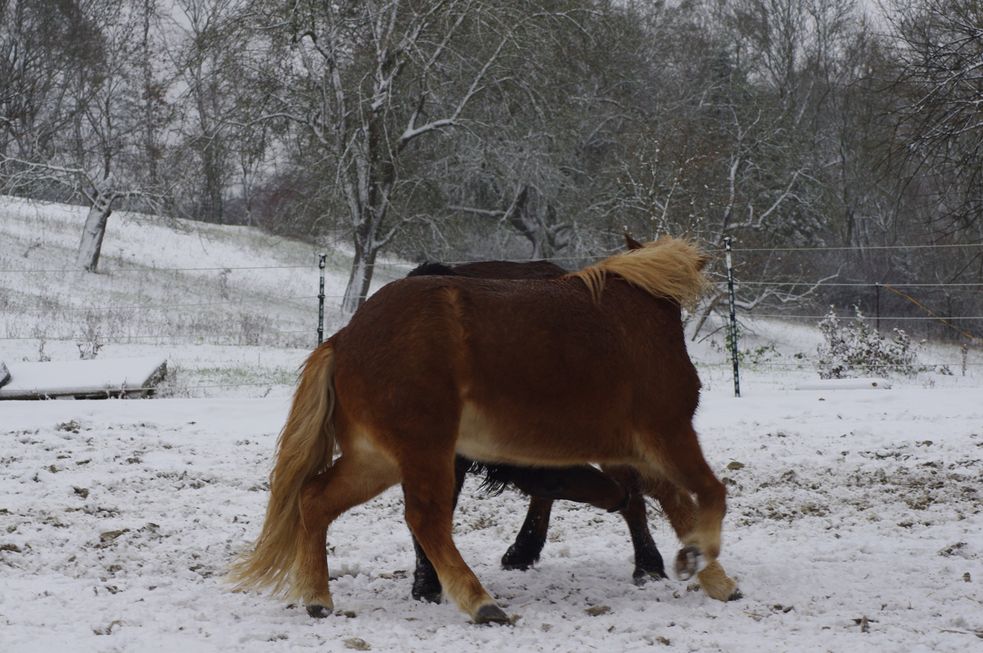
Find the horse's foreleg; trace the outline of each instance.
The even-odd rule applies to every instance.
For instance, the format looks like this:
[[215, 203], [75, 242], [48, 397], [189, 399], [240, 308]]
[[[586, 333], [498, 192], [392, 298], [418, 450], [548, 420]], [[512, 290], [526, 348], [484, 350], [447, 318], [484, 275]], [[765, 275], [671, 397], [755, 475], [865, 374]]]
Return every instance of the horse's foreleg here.
[[632, 575], [635, 583], [641, 585], [650, 578], [661, 579], [667, 578], [663, 559], [651, 535], [648, 525], [645, 501], [641, 488], [641, 476], [633, 467], [601, 465], [603, 470], [629, 491], [627, 503], [620, 512], [628, 527], [635, 554], [635, 569]]
[[[651, 477], [644, 480], [644, 491], [658, 501], [671, 526], [681, 540], [693, 531], [698, 507], [690, 495], [664, 478], [658, 477]], [[715, 560], [697, 574], [701, 586], [708, 596], [723, 601], [736, 600], [742, 596], [736, 582], [728, 577], [719, 561]]]
[[437, 572], [440, 581], [447, 595], [477, 623], [507, 623], [508, 618], [482, 586], [473, 572], [464, 561], [451, 537], [454, 482], [453, 466], [449, 457], [445, 465], [434, 461], [432, 452], [428, 452], [427, 459], [401, 460], [406, 518], [408, 525]]
[[538, 560], [546, 539], [553, 499], [536, 496], [531, 496], [529, 506], [526, 517], [514, 543], [510, 546], [501, 561], [503, 568], [525, 570], [532, 566]]
[[[411, 592], [414, 599], [418, 600], [422, 599], [434, 603], [439, 603], [441, 599], [442, 587], [433, 565], [426, 555], [415, 536], [411, 534], [416, 557], [416, 564], [414, 574], [414, 579]], [[472, 461], [461, 456], [455, 456], [455, 486], [453, 504], [455, 509], [468, 470], [471, 465]]]
[[343, 455], [328, 469], [305, 483], [301, 495], [302, 531], [297, 534], [301, 551], [293, 579], [294, 591], [302, 600], [309, 614], [314, 617], [325, 617], [334, 609], [328, 582], [328, 570], [325, 546], [328, 526], [343, 512], [376, 496], [399, 480], [398, 469], [381, 457]]

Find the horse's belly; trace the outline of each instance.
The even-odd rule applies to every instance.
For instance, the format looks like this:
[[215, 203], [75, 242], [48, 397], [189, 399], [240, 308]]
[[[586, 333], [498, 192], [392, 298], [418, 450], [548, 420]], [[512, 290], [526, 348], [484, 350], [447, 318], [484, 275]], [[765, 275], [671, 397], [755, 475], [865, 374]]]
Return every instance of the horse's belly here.
[[625, 458], [627, 452], [625, 446], [610, 446], [616, 443], [597, 438], [596, 432], [582, 437], [575, 437], [575, 428], [547, 428], [542, 425], [534, 425], [506, 419], [492, 419], [471, 403], [464, 403], [456, 447], [457, 453], [471, 459], [486, 462], [533, 466], [563, 466], [594, 462], [616, 462]]

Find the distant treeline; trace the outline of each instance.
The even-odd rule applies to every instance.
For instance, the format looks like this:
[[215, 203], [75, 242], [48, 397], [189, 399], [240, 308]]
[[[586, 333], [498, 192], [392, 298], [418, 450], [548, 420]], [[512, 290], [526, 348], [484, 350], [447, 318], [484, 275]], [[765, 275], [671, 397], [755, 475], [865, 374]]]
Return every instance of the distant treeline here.
[[[80, 254], [79, 265], [94, 270], [105, 222], [114, 208], [144, 210], [214, 222], [257, 225], [276, 233], [320, 241], [344, 239], [356, 253], [344, 306], [352, 311], [365, 296], [378, 252], [391, 251], [415, 259], [594, 257], [616, 248], [624, 227], [643, 239], [667, 232], [695, 237], [714, 249], [728, 236], [749, 253], [738, 257], [738, 278], [774, 283], [742, 286], [739, 295], [746, 309], [809, 309], [870, 302], [873, 291], [815, 285], [817, 281], [937, 283], [932, 292], [909, 293], [939, 315], [983, 315], [981, 288], [956, 284], [983, 281], [983, 247], [876, 249], [886, 245], [983, 243], [983, 127], [978, 108], [983, 100], [983, 3], [961, 0], [902, 0], [882, 6], [856, 0], [683, 0], [679, 2], [559, 0], [298, 0], [287, 3], [247, 0], [0, 0], [0, 192], [88, 204], [95, 257]], [[883, 304], [904, 315], [927, 315], [917, 303], [892, 297]], [[966, 322], [966, 331], [979, 335], [981, 323]]]

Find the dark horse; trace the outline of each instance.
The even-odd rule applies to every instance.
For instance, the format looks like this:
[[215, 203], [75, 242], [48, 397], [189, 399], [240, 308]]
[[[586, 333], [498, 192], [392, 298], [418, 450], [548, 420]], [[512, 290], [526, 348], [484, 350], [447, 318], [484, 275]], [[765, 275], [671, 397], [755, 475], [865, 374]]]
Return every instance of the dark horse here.
[[[500, 464], [484, 464], [457, 455], [455, 462], [455, 507], [467, 472], [484, 474], [483, 486], [492, 491], [498, 491], [511, 486], [531, 497], [527, 514], [513, 544], [508, 549], [501, 560], [505, 569], [527, 569], [537, 562], [545, 543], [553, 504], [557, 498], [590, 504], [610, 512], [620, 512], [628, 527], [635, 554], [634, 579], [639, 585], [649, 578], [667, 578], [662, 557], [649, 532], [645, 505], [638, 475], [630, 468], [610, 468], [607, 474], [589, 465], [565, 468], [523, 467]], [[492, 279], [544, 279], [560, 277], [568, 272], [563, 268], [545, 261], [525, 262], [485, 261], [448, 266], [438, 263], [426, 263], [411, 271], [408, 276], [444, 275]], [[416, 559], [412, 597], [438, 603], [443, 592], [436, 571], [414, 536]], [[626, 235], [626, 242], [631, 250], [642, 246]]]
[[493, 280], [448, 276], [418, 276], [387, 284], [368, 300], [344, 327], [310, 355], [304, 367], [288, 418], [279, 438], [265, 521], [255, 547], [232, 570], [241, 586], [269, 586], [301, 599], [312, 616], [326, 616], [332, 608], [325, 547], [328, 526], [342, 513], [400, 482], [404, 492], [406, 522], [435, 568], [445, 592], [477, 623], [509, 621], [460, 555], [451, 537], [456, 454], [495, 465], [566, 467], [596, 463], [637, 469], [644, 489], [664, 488], [665, 502], [683, 505], [676, 523], [683, 545], [675, 560], [676, 573], [685, 580], [696, 572], [709, 595], [726, 600], [735, 588], [718, 561], [726, 492], [704, 459], [692, 422], [701, 386], [685, 347], [679, 306], [696, 300], [704, 286], [705, 255], [684, 240], [662, 239], [557, 279]]

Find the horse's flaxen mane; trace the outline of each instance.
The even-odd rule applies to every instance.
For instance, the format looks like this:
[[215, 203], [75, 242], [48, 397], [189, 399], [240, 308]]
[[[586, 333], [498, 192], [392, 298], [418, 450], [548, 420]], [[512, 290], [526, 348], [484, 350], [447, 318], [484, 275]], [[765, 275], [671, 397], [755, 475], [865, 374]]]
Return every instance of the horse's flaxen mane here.
[[656, 241], [646, 243], [643, 247], [615, 255], [569, 275], [581, 279], [587, 287], [595, 301], [599, 301], [608, 275], [617, 275], [633, 285], [655, 296], [669, 298], [684, 306], [692, 306], [704, 292], [707, 282], [702, 270], [709, 258], [699, 248], [689, 241], [664, 236]]

